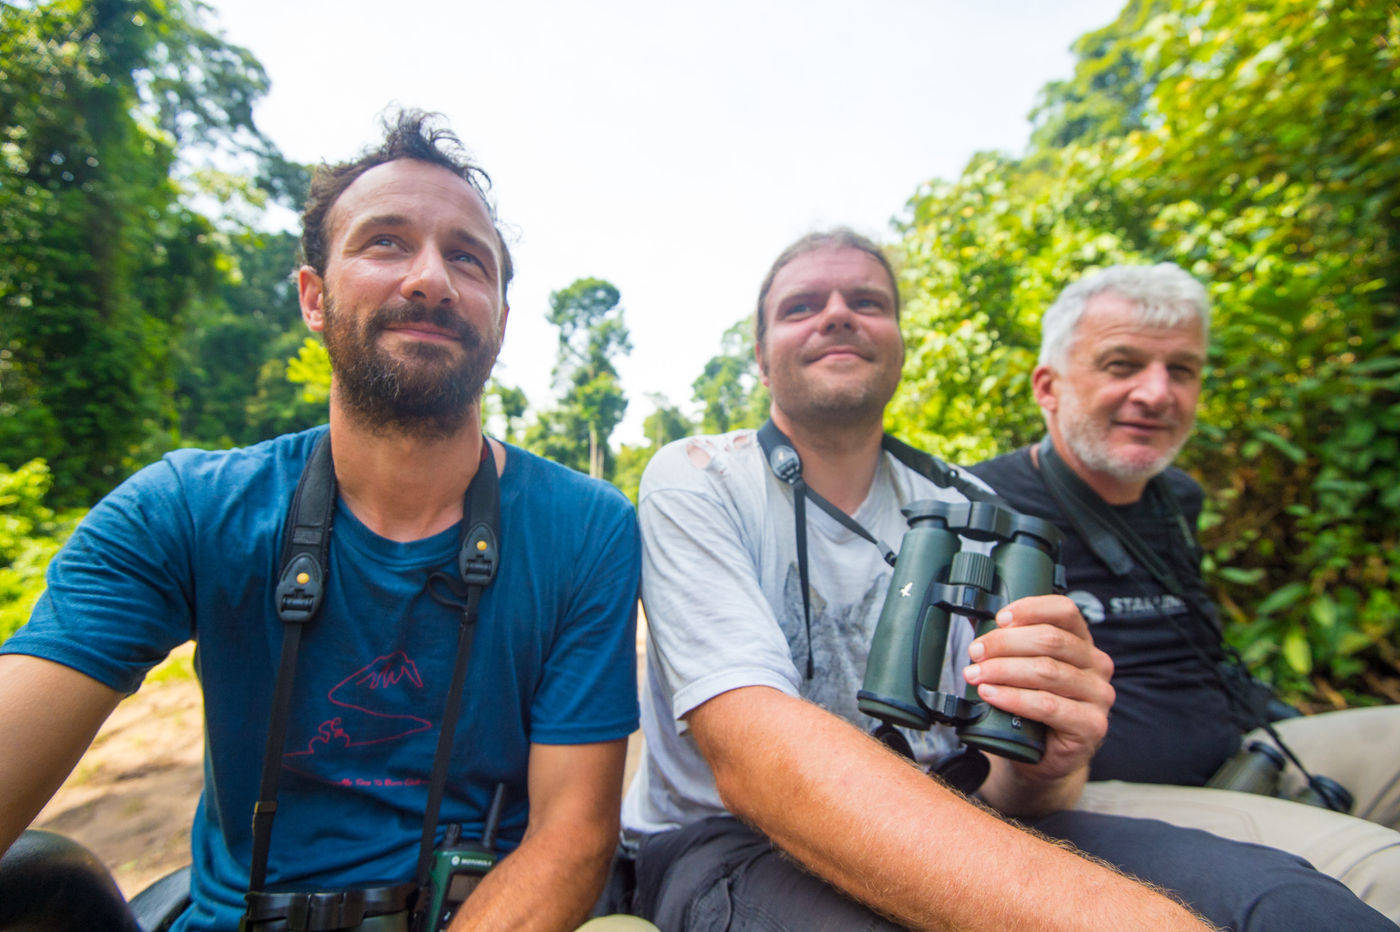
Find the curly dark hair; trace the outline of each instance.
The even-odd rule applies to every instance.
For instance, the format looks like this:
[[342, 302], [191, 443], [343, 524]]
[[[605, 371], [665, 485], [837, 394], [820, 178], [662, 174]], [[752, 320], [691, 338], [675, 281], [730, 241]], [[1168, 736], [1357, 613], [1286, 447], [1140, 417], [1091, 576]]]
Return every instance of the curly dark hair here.
[[501, 255], [500, 274], [503, 300], [513, 275], [513, 261], [500, 229], [495, 207], [487, 195], [490, 185], [489, 175], [471, 160], [457, 136], [443, 125], [444, 118], [439, 114], [413, 109], [403, 109], [383, 117], [385, 138], [378, 147], [367, 149], [353, 160], [331, 165], [321, 164], [314, 170], [302, 216], [301, 261], [323, 277], [326, 271], [329, 214], [336, 201], [353, 182], [371, 168], [400, 159], [414, 159], [443, 167], [460, 177], [481, 197], [497, 237]]
[[897, 280], [891, 265], [880, 246], [870, 239], [846, 227], [837, 227], [827, 231], [809, 233], [787, 247], [774, 261], [761, 284], [755, 315], [755, 343], [762, 350], [766, 336], [767, 323], [764, 311], [764, 305], [777, 273], [787, 264], [804, 254], [826, 248], [850, 248], [864, 252], [879, 262], [888, 276], [893, 294], [895, 318], [897, 322], [900, 314], [900, 299]]

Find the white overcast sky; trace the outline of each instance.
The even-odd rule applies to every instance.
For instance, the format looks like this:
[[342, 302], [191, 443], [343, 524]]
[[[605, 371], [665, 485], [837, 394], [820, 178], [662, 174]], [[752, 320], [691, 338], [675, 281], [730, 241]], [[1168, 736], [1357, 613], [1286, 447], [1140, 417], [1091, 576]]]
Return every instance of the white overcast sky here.
[[694, 414], [690, 384], [719, 347], [721, 332], [750, 312], [762, 276], [775, 253], [812, 228], [844, 223], [883, 240], [921, 181], [956, 177], [974, 151], [1023, 151], [1037, 91], [1048, 81], [1072, 74], [1071, 41], [1114, 20], [1124, 0], [711, 0], [702, 4], [663, 0], [455, 0], [378, 0], [215, 0], [211, 24], [254, 53], [269, 73], [272, 88], [257, 111], [258, 123], [291, 158], [306, 162], [345, 159], [378, 136], [376, 116], [391, 102], [441, 111], [489, 174], [518, 269], [498, 378], [525, 389], [535, 411], [552, 403], [556, 335], [544, 318], [549, 293], [587, 275], [608, 279], [619, 287], [635, 350], [617, 364], [631, 405], [615, 441], [638, 442], [655, 391]]

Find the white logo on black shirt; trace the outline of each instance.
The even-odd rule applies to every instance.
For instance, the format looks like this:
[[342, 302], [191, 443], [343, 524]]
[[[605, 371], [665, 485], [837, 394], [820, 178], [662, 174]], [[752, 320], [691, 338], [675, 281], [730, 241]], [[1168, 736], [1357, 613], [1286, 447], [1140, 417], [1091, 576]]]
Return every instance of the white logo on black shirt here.
[[1109, 600], [1109, 611], [1114, 617], [1129, 618], [1155, 617], [1184, 614], [1187, 610], [1185, 603], [1175, 595], [1165, 593], [1157, 595], [1145, 596], [1113, 597]]
[[1076, 604], [1088, 624], [1096, 624], [1101, 623], [1107, 618], [1102, 602], [1093, 594], [1083, 590], [1074, 590], [1065, 594]]

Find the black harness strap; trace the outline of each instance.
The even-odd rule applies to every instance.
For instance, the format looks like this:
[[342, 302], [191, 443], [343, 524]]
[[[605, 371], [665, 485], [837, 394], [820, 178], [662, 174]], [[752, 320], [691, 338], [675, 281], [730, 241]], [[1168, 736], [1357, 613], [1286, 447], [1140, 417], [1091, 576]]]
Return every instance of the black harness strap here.
[[[1214, 613], [1196, 594], [1189, 592], [1166, 562], [1142, 540], [1141, 536], [1074, 472], [1066, 465], [1047, 436], [1038, 447], [1042, 480], [1072, 524], [1094, 553], [1118, 576], [1129, 576], [1135, 565], [1141, 566], [1165, 589], [1180, 598], [1217, 628]], [[1163, 476], [1159, 474], [1149, 480], [1145, 492], [1171, 519], [1180, 542], [1197, 562], [1202, 554], [1176, 499]]]
[[958, 469], [926, 452], [910, 445], [887, 433], [882, 440], [882, 447], [904, 465], [940, 487], [953, 488], [972, 501], [988, 502], [1004, 509], [1015, 511], [1007, 502], [998, 495], [966, 478]]
[[[321, 607], [327, 573], [329, 548], [337, 491], [329, 432], [318, 441], [301, 474], [286, 518], [282, 556], [282, 571], [275, 593], [277, 612], [285, 627], [258, 798], [254, 810], [249, 892], [260, 892], [265, 884], [278, 781], [289, 718], [291, 696], [302, 626], [313, 619]], [[417, 876], [420, 889], [428, 877], [423, 865], [430, 861], [440, 807], [481, 594], [494, 578], [499, 562], [500, 495], [498, 478], [489, 442], [483, 437], [481, 459], [465, 495], [458, 561], [459, 581], [440, 573], [429, 577], [429, 593], [435, 600], [463, 608], [456, 659], [430, 782]], [[443, 582], [457, 599], [449, 600], [433, 592], [432, 583]]]
[[[493, 579], [499, 564], [497, 529], [501, 523], [497, 474], [489, 443], [483, 439], [483, 455], [476, 476], [468, 488], [458, 566], [460, 581], [437, 572], [430, 579], [430, 595], [440, 603], [459, 606], [462, 610], [457, 653], [434, 758], [415, 880], [420, 892], [415, 907], [417, 912], [426, 914], [429, 899], [428, 892], [436, 830], [463, 693], [480, 598]], [[443, 582], [460, 601], [439, 596], [431, 587], [433, 581]], [[498, 812], [504, 784], [498, 788], [493, 810]], [[414, 927], [422, 928], [421, 920]]]
[[[886, 563], [893, 566], [897, 556], [888, 544], [874, 537], [868, 530], [804, 482], [800, 457], [788, 437], [769, 418], [758, 431], [757, 435], [768, 465], [776, 477], [793, 488], [797, 559], [808, 649], [806, 679], [814, 677], [805, 503], [808, 498], [831, 517], [853, 533], [876, 546]], [[963, 477], [952, 466], [886, 433], [882, 439], [882, 449], [908, 468], [940, 487], [955, 489], [971, 500], [990, 502], [1008, 508], [1001, 498]]]
[[282, 753], [285, 743], [296, 660], [303, 626], [315, 616], [321, 605], [337, 489], [332, 459], [329, 431], [316, 444], [302, 472], [290, 506], [284, 532], [281, 575], [274, 594], [278, 614], [284, 625], [284, 634], [264, 756], [258, 799], [254, 807], [250, 890], [261, 890], [265, 883]]

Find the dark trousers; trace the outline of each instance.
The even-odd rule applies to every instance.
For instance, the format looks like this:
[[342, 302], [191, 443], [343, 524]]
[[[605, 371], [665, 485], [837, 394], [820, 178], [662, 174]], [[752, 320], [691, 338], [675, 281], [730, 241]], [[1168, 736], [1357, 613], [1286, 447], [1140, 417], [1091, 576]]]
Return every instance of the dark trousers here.
[[[1234, 930], [1315, 932], [1324, 929], [1395, 931], [1396, 926], [1362, 902], [1337, 881], [1312, 869], [1305, 861], [1275, 849], [1229, 841], [1201, 831], [1178, 828], [1159, 821], [1063, 811], [1032, 823], [1040, 832], [1067, 841], [1126, 872], [1172, 891], [1215, 925]], [[800, 868], [758, 832], [729, 817], [718, 817], [645, 839], [635, 859], [636, 886], [631, 911], [652, 921], [664, 932], [877, 932], [893, 932], [899, 928]], [[1000, 882], [1014, 882], [1014, 869]], [[994, 895], [995, 879], [988, 882], [989, 895]]]

